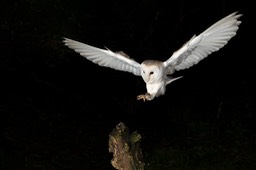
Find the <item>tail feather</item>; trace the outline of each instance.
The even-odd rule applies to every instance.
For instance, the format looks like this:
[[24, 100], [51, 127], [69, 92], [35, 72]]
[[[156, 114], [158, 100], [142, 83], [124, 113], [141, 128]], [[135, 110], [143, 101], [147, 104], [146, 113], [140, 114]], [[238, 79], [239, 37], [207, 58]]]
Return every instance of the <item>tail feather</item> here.
[[173, 82], [174, 81], [179, 79], [183, 77], [184, 76], [178, 76], [180, 77], [173, 78], [167, 77], [166, 85], [167, 85]]

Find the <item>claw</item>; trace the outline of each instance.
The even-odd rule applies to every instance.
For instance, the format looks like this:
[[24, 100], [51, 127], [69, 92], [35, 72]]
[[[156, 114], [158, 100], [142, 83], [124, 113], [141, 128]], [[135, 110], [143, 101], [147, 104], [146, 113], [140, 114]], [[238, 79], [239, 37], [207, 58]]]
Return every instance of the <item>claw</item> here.
[[149, 101], [153, 99], [152, 98], [150, 94], [148, 93], [140, 95], [137, 96], [137, 100], [143, 100], [145, 103], [145, 101]]
[[145, 99], [145, 95], [138, 95], [137, 98], [137, 100], [143, 100], [145, 103], [146, 97]]

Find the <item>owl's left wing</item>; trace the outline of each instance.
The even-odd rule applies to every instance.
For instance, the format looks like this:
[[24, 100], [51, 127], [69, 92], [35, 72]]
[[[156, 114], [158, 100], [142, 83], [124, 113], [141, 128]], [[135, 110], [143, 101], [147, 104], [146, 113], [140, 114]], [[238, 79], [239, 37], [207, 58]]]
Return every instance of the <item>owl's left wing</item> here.
[[101, 66], [112, 68], [117, 70], [129, 72], [134, 74], [135, 75], [139, 76], [141, 75], [140, 70], [140, 64], [123, 53], [122, 52], [116, 53], [113, 52], [107, 49], [107, 50], [102, 49], [91, 46], [77, 41], [66, 38], [64, 38], [64, 41], [65, 45], [74, 50], [82, 56], [95, 63]]
[[242, 22], [237, 20], [240, 18], [241, 14], [237, 14], [237, 12], [235, 12], [225, 17], [214, 24], [203, 32], [197, 36], [194, 36], [178, 50], [174, 52], [172, 56], [169, 59], [164, 62], [164, 66], [166, 67], [167, 71], [168, 74], [172, 74], [175, 70], [179, 70], [186, 69], [198, 63], [198, 62], [206, 57], [213, 52], [217, 51], [225, 45], [232, 37], [236, 35], [236, 31], [238, 30], [238, 27], [240, 24]]

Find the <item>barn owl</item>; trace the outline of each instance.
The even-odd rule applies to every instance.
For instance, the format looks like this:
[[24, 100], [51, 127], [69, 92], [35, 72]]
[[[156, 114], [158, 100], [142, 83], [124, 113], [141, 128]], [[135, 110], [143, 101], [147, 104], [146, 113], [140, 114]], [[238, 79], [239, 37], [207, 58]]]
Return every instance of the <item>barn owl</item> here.
[[116, 70], [130, 72], [137, 76], [141, 76], [146, 84], [147, 93], [143, 94], [137, 96], [137, 100], [149, 101], [155, 98], [165, 94], [166, 86], [172, 82], [182, 77], [172, 78], [168, 76], [172, 75], [176, 71], [186, 69], [196, 64], [203, 59], [213, 52], [217, 51], [225, 45], [231, 38], [235, 36], [241, 22], [242, 21], [237, 20], [243, 15], [234, 12], [220, 20], [215, 23], [208, 28], [197, 36], [195, 35], [188, 41], [179, 49], [172, 54], [166, 61], [150, 60], [151, 59], [144, 60], [141, 64], [131, 58], [123, 52], [114, 52], [108, 49], [103, 49], [91, 46], [65, 37], [63, 41], [65, 45], [74, 50], [82, 56], [91, 61], [101, 66], [108, 67]]

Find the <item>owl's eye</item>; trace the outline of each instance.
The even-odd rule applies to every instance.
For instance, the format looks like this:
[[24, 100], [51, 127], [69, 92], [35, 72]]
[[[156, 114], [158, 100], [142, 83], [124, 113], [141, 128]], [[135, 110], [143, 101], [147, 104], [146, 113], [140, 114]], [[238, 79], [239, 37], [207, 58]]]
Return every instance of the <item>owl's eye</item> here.
[[149, 73], [151, 75], [155, 73], [152, 71]]

